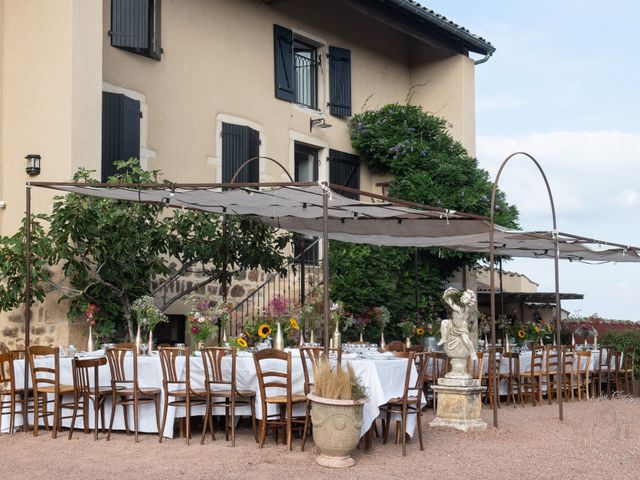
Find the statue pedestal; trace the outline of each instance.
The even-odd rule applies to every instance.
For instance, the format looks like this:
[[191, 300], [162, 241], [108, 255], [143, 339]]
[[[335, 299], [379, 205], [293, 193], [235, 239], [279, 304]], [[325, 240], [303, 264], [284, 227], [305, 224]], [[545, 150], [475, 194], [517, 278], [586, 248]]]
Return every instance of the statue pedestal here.
[[483, 431], [488, 427], [481, 417], [482, 404], [481, 395], [487, 388], [480, 385], [477, 379], [467, 378], [438, 378], [438, 384], [431, 387], [434, 392], [438, 396], [437, 403], [437, 417], [430, 423], [430, 427], [443, 427], [452, 428], [464, 431]]

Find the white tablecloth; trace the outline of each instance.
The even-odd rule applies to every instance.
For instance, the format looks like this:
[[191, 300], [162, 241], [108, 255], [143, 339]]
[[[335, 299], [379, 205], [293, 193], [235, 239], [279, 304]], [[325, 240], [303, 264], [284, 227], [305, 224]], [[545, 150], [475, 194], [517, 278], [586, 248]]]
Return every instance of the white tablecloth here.
[[[386, 404], [390, 399], [402, 396], [403, 392], [407, 359], [380, 357], [375, 359], [343, 358], [350, 362], [360, 380], [366, 388], [368, 396], [363, 408], [363, 417], [362, 436], [366, 433], [380, 413], [380, 406]], [[252, 355], [242, 352], [237, 356], [236, 369], [236, 379], [238, 389], [252, 390], [257, 392], [256, 407], [256, 416], [262, 418], [257, 375]], [[162, 371], [159, 358], [155, 356], [139, 356], [138, 361], [138, 373], [140, 386], [162, 388]], [[141, 404], [139, 414], [139, 432], [157, 433], [154, 409], [154, 404]], [[292, 351], [292, 385], [294, 394], [304, 394], [304, 378], [302, 366], [298, 352]], [[189, 357], [192, 388], [204, 388], [204, 371], [201, 357]], [[184, 408], [169, 407], [163, 436], [172, 438], [175, 418], [184, 417], [186, 413]], [[60, 383], [73, 385], [71, 358], [60, 358]], [[17, 389], [22, 387], [24, 378], [24, 361], [17, 359], [14, 363]], [[117, 406], [113, 426], [114, 430], [124, 430], [124, 420], [121, 407]], [[100, 385], [110, 385], [110, 368], [106, 365], [99, 368]], [[408, 417], [406, 432], [412, 436], [416, 426], [415, 414]], [[230, 378], [231, 358], [226, 356], [223, 362], [223, 373], [225, 378]], [[105, 404], [106, 421], [108, 426], [111, 410], [111, 401], [109, 397]], [[191, 416], [204, 415], [204, 406], [192, 407]], [[2, 432], [8, 431], [9, 419], [7, 414], [2, 419]], [[238, 415], [249, 415], [249, 408], [236, 408]], [[182, 379], [185, 375], [184, 358], [180, 358], [178, 368], [182, 370]], [[417, 370], [413, 367], [410, 381], [413, 386], [417, 377]], [[132, 374], [133, 361], [125, 363], [128, 375]], [[22, 426], [22, 415], [16, 415], [15, 427]], [[76, 428], [83, 428], [83, 420], [81, 414], [76, 421]], [[304, 414], [304, 406], [300, 405], [295, 413]], [[44, 358], [39, 361], [53, 364], [53, 359]], [[89, 426], [93, 429], [93, 415], [89, 415]], [[215, 414], [224, 414], [224, 408], [214, 410]], [[62, 425], [69, 426], [71, 420], [64, 420]], [[132, 428], [132, 417], [130, 413], [130, 428]]]

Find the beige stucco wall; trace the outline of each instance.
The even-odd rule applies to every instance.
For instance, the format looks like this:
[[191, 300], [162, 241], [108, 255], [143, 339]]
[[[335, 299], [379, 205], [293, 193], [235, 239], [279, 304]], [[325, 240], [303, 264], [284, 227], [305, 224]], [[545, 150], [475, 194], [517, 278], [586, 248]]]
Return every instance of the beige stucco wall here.
[[[2, 36], [0, 47], [0, 96], [0, 154], [2, 169], [0, 176], [0, 199], [6, 201], [7, 208], [0, 210], [0, 219], [3, 235], [13, 234], [24, 217], [25, 207], [25, 182], [31, 180], [44, 181], [69, 180], [78, 165], [99, 168], [101, 153], [101, 134], [102, 46], [101, 40], [102, 10], [99, 0], [3, 0], [0, 9], [0, 29]], [[58, 305], [52, 294], [45, 305], [36, 305], [33, 310], [33, 342], [64, 344], [69, 342], [65, 305]], [[14, 347], [17, 332], [20, 337], [21, 312], [0, 315], [0, 340]], [[32, 212], [50, 212], [52, 195], [48, 190], [32, 189]], [[42, 174], [30, 178], [25, 172], [26, 163], [23, 157], [30, 152], [42, 155]]]
[[421, 49], [415, 49], [411, 67], [411, 85], [412, 89], [411, 104], [424, 106], [425, 110], [444, 118], [448, 121], [452, 136], [463, 144], [472, 155], [476, 154], [475, 137], [475, 68], [474, 61], [466, 56], [437, 54]]
[[[469, 99], [468, 90], [473, 91], [473, 74], [469, 75], [468, 64], [462, 61], [442, 61], [437, 68], [410, 68], [417, 41], [399, 32], [355, 12], [340, 2], [333, 0], [322, 2], [307, 0], [269, 4], [252, 0], [164, 0], [162, 6], [162, 61], [158, 62], [111, 47], [107, 33], [110, 27], [109, 1], [104, 2], [103, 28], [105, 89], [121, 91], [142, 100], [149, 112], [141, 122], [145, 137], [142, 142], [142, 156], [148, 168], [160, 168], [173, 181], [221, 181], [221, 150], [220, 131], [222, 121], [245, 124], [260, 131], [262, 143], [260, 153], [281, 161], [293, 172], [293, 144], [298, 141], [322, 148], [320, 178], [326, 178], [328, 148], [351, 152], [346, 119], [331, 116], [326, 106], [328, 97], [328, 45], [350, 48], [352, 56], [352, 104], [354, 113], [393, 102], [404, 102], [413, 83], [427, 81], [438, 84], [437, 95], [421, 91], [414, 98], [428, 110], [435, 111], [443, 104], [450, 105], [446, 113], [457, 137], [473, 146], [470, 133], [473, 126], [466, 117], [473, 107], [463, 109], [462, 104]], [[273, 24], [282, 25], [320, 45], [322, 67], [319, 72], [319, 112], [274, 98]], [[287, 180], [277, 168], [266, 162], [261, 163], [261, 181]], [[309, 119], [324, 116], [333, 128], [309, 130]], [[364, 168], [361, 177], [361, 189], [379, 191], [370, 175]], [[435, 55], [431, 48], [421, 43], [420, 49]], [[442, 81], [432, 78], [441, 75], [447, 77]]]

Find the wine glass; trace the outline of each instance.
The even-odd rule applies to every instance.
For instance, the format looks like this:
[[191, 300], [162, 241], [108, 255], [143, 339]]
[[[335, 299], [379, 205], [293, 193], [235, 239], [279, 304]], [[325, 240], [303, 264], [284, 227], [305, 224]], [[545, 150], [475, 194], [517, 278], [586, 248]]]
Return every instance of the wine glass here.
[[146, 356], [146, 353], [148, 349], [148, 344], [146, 343], [142, 343], [140, 346], [140, 348], [143, 354], [143, 356]]

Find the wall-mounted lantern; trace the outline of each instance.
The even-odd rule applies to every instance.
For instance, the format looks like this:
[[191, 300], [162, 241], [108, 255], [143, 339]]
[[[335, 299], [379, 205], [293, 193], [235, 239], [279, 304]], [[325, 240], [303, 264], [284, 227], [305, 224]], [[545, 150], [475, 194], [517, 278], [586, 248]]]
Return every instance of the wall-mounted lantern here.
[[40, 174], [41, 168], [41, 156], [37, 154], [29, 154], [24, 158], [27, 160], [26, 173], [30, 175], [30, 176], [34, 176]]

